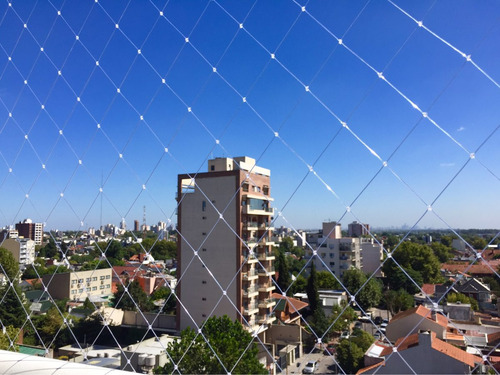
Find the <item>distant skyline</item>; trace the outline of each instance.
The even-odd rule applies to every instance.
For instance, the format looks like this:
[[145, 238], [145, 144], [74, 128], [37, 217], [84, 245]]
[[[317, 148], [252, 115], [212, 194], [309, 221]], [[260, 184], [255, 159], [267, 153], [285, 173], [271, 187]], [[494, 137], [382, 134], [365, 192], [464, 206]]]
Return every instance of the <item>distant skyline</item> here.
[[148, 225], [160, 221], [176, 224], [176, 186], [178, 173], [206, 172], [208, 158], [246, 156], [257, 159], [258, 165], [271, 170], [271, 193], [277, 213], [275, 227], [319, 228], [324, 220], [339, 221], [345, 226], [355, 220], [380, 228], [400, 227], [439, 228], [498, 228], [500, 173], [500, 84], [500, 3], [467, 1], [296, 1], [189, 1], [131, 1], [126, 4], [109, 0], [78, 2], [51, 0], [36, 2], [13, 1], [0, 4], [0, 197], [0, 226], [12, 225], [28, 217], [52, 229], [85, 230], [125, 219], [129, 227], [142, 218], [145, 205]]

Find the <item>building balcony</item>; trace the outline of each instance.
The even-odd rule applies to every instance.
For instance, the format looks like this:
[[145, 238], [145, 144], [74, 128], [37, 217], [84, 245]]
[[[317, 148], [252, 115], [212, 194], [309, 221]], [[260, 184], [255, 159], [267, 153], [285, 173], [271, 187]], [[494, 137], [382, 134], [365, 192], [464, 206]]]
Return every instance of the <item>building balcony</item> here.
[[242, 293], [245, 298], [251, 298], [257, 296], [260, 290], [260, 286], [254, 285], [250, 287], [246, 289], [245, 290], [244, 288]]
[[276, 300], [273, 298], [269, 298], [259, 301], [258, 306], [260, 308], [270, 308], [276, 304]]
[[243, 257], [247, 264], [252, 264], [257, 262], [258, 260], [259, 259], [255, 256], [257, 255], [249, 256], [249, 251], [245, 249], [243, 252]]
[[270, 267], [260, 268], [258, 271], [258, 275], [261, 276], [271, 276], [275, 274], [275, 270], [273, 265], [272, 267]]
[[248, 206], [243, 206], [243, 214], [256, 215], [263, 215], [270, 216], [274, 215], [274, 208], [265, 207], [259, 208], [254, 208], [247, 205]]
[[355, 251], [356, 247], [354, 243], [343, 243], [339, 244], [339, 251], [346, 252], [350, 252]]
[[258, 253], [258, 260], [263, 261], [269, 260], [274, 260], [275, 258], [275, 257], [272, 252], [266, 251], [267, 252]]
[[262, 283], [264, 284], [259, 284], [258, 291], [261, 292], [270, 292], [274, 290], [275, 288], [275, 286], [271, 283]]
[[245, 273], [243, 273], [243, 279], [248, 281], [257, 279], [258, 277], [258, 271], [255, 269], [253, 269]]
[[267, 314], [258, 316], [257, 319], [260, 324], [270, 324], [274, 321], [276, 320], [275, 314], [273, 313], [269, 314]]
[[259, 224], [256, 222], [245, 222], [247, 223], [243, 223], [243, 228], [247, 230], [254, 230], [258, 228], [259, 228]]
[[251, 303], [253, 304], [243, 305], [244, 315], [252, 315], [258, 313], [259, 307], [260, 306], [256, 303]]

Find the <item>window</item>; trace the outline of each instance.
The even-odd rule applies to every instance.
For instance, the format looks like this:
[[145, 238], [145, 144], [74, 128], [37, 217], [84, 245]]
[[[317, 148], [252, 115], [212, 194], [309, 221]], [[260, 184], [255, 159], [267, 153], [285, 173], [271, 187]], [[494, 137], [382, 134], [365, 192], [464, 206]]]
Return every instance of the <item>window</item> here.
[[204, 297], [202, 297], [202, 301], [206, 301], [206, 298]]
[[265, 195], [269, 195], [269, 186], [265, 185], [263, 187], [263, 194]]
[[330, 266], [334, 266], [335, 264], [335, 262], [329, 262]]
[[205, 220], [206, 220], [206, 216], [203, 216], [202, 219]]
[[82, 288], [78, 290], [79, 293], [83, 293], [83, 288]]
[[249, 191], [249, 187], [248, 183], [244, 183], [242, 186], [242, 190], [245, 192], [248, 192]]
[[92, 278], [92, 281], [97, 281], [97, 277], [96, 276]]
[[110, 279], [110, 275], [106, 275], [106, 279]]
[[202, 282], [202, 284], [206, 284], [207, 283], [204, 279]]
[[107, 283], [106, 288], [110, 288], [111, 287], [109, 283], [108, 285]]
[[334, 258], [334, 253], [330, 253], [330, 258]]
[[202, 248], [202, 250], [204, 253], [207, 249], [206, 248]]
[[210, 169], [212, 170], [210, 171], [215, 171], [215, 166], [213, 165], [211, 165]]
[[205, 236], [206, 234], [206, 232], [202, 232], [202, 235]]
[[83, 283], [83, 279], [79, 279], [78, 282], [79, 283]]
[[206, 202], [204, 199], [202, 202], [202, 211], [206, 211]]
[[96, 291], [97, 289], [97, 288], [95, 285], [93, 288], [92, 286], [92, 291]]
[[326, 253], [321, 253], [321, 257], [324, 258], [326, 257]]
[[100, 280], [104, 280], [105, 278], [105, 276], [100, 276]]
[[206, 316], [206, 314], [202, 314], [202, 317], [205, 318]]
[[91, 278], [89, 277], [85, 279], [87, 280], [86, 281], [87, 283], [91, 281]]

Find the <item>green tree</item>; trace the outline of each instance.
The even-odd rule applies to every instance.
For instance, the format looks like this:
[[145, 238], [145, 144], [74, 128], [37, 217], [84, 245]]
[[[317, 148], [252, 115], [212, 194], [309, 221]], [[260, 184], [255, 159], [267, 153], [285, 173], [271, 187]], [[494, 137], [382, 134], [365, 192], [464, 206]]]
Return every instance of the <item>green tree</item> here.
[[[233, 321], [227, 316], [221, 317], [210, 317], [203, 326], [202, 330], [203, 336], [198, 334], [192, 328], [187, 328], [181, 332], [180, 340], [168, 344], [167, 351], [173, 360], [155, 370], [156, 374], [172, 373], [176, 363], [178, 373], [201, 374], [219, 374], [223, 373], [242, 374], [267, 374], [268, 372], [263, 365], [257, 359], [258, 349], [251, 334], [245, 330], [239, 322]], [[210, 345], [205, 341], [204, 336]]]
[[147, 295], [141, 287], [138, 281], [134, 280], [130, 284], [128, 278], [124, 284], [127, 285], [128, 293], [126, 292], [124, 287], [120, 284], [118, 284], [117, 289], [113, 296], [113, 301], [114, 307], [125, 310], [136, 311], [138, 307], [141, 311], [145, 312], [153, 310], [154, 306], [151, 302]]
[[50, 238], [48, 243], [43, 247], [39, 250], [38, 256], [51, 259], [58, 258], [59, 258], [59, 250], [56, 244], [52, 238]]
[[472, 309], [475, 311], [479, 310], [478, 309], [478, 304], [476, 300], [475, 299], [471, 297], [467, 297], [467, 296], [461, 293], [449, 293], [447, 296], [447, 302], [454, 303], [470, 304]]
[[356, 295], [356, 302], [361, 308], [365, 310], [371, 307], [377, 306], [379, 304], [382, 297], [382, 286], [380, 282], [374, 278], [372, 278], [367, 282], [368, 277], [359, 269], [352, 268], [343, 273], [343, 284], [352, 295]]
[[303, 292], [306, 290], [307, 285], [307, 281], [305, 277], [301, 275], [295, 276], [295, 280], [293, 280], [291, 286], [290, 285], [291, 295], [292, 295], [296, 293]]
[[17, 328], [20, 328], [24, 322], [26, 313], [25, 314], [23, 299], [23, 294], [18, 285], [18, 277], [19, 267], [10, 251], [3, 248], [0, 248], [0, 273], [4, 273], [8, 277], [8, 282], [4, 285], [0, 287], [0, 318], [3, 326], [7, 326], [11, 325]]
[[408, 310], [414, 306], [414, 300], [413, 296], [402, 289], [397, 291], [389, 290], [384, 293], [384, 297], [387, 309], [394, 315], [401, 311]]
[[5, 327], [5, 333], [2, 333], [4, 332], [0, 330], [0, 350], [18, 351], [19, 349], [18, 345], [16, 343], [19, 337], [19, 333], [20, 329], [9, 325], [9, 326]]
[[324, 337], [328, 338], [332, 330], [329, 325], [331, 324], [329, 320], [326, 316], [322, 308], [317, 308], [313, 313], [308, 319], [308, 322], [312, 330], [314, 331], [315, 335], [313, 338], [320, 337]]
[[312, 313], [316, 311], [320, 303], [318, 289], [318, 284], [315, 265], [314, 262], [311, 262], [311, 268], [309, 277], [307, 282], [307, 286], [306, 290], [308, 298], [309, 308]]
[[95, 305], [91, 302], [89, 298], [87, 297], [84, 302], [83, 305], [83, 307], [84, 309], [93, 310], [91, 311], [95, 310]]
[[452, 257], [451, 247], [446, 246], [443, 244], [439, 242], [433, 242], [430, 246], [434, 254], [438, 258], [441, 263], [444, 263], [451, 259]]
[[154, 291], [150, 297], [152, 301], [164, 300], [164, 304], [162, 308], [162, 312], [167, 313], [174, 313], [176, 309], [176, 296], [172, 294], [170, 288], [166, 287], [160, 287]]
[[392, 259], [387, 260], [384, 264], [382, 269], [387, 278], [389, 289], [393, 290], [397, 290], [402, 288], [413, 294], [416, 292], [412, 282], [405, 273], [400, 270], [401, 266], [416, 283], [420, 286], [424, 283], [437, 283], [443, 281], [440, 273], [441, 263], [429, 246], [420, 244], [413, 243], [406, 241], [401, 244], [397, 249], [392, 252]]
[[7, 276], [9, 281], [13, 281], [17, 279], [17, 276], [19, 271], [19, 267], [18, 263], [15, 259], [10, 251], [4, 248], [0, 247], [0, 272]]
[[357, 319], [357, 315], [355, 310], [350, 306], [346, 307], [347, 303], [343, 300], [341, 305], [337, 305], [333, 306], [332, 310], [332, 314], [329, 321], [334, 322], [332, 329], [333, 331], [340, 332], [348, 329], [351, 323]]
[[327, 271], [318, 271], [317, 274], [318, 284], [318, 288], [321, 289], [328, 289], [333, 290], [341, 288], [340, 284], [331, 272]]
[[283, 292], [287, 291], [288, 288], [291, 282], [291, 277], [288, 266], [285, 256], [285, 254], [283, 251], [279, 251], [278, 260], [278, 276], [277, 283], [281, 290]]
[[360, 329], [355, 329], [350, 339], [352, 343], [356, 344], [361, 350], [365, 353], [373, 343], [375, 339], [372, 335], [367, 332]]
[[337, 361], [341, 368], [343, 373], [350, 374], [355, 374], [364, 364], [363, 358], [364, 352], [358, 345], [348, 339], [343, 339], [337, 347], [336, 354]]

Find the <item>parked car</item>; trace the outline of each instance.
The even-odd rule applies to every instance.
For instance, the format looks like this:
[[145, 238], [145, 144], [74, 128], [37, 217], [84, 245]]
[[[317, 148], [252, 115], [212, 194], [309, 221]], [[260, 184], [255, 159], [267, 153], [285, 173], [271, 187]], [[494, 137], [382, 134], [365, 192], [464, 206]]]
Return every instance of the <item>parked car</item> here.
[[302, 369], [302, 373], [307, 374], [312, 374], [316, 371], [317, 367], [317, 365], [316, 361], [309, 361], [305, 366], [303, 370]]
[[357, 321], [354, 326], [354, 328], [361, 329], [362, 329], [362, 323], [359, 321]]
[[373, 335], [376, 340], [380, 340], [382, 336], [380, 332], [376, 331], [378, 332], [374, 332], [376, 333]]
[[381, 325], [379, 324], [383, 323], [383, 320], [381, 316], [378, 316], [374, 318], [374, 323], [377, 325]]
[[336, 350], [336, 348], [334, 344], [332, 343], [330, 343], [326, 346], [325, 351], [325, 355], [330, 355], [328, 354], [334, 355]]
[[350, 336], [349, 332], [347, 331], [343, 331], [340, 336], [340, 339], [348, 339]]

